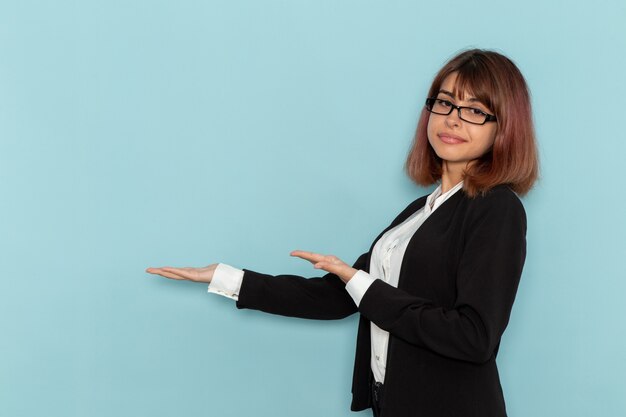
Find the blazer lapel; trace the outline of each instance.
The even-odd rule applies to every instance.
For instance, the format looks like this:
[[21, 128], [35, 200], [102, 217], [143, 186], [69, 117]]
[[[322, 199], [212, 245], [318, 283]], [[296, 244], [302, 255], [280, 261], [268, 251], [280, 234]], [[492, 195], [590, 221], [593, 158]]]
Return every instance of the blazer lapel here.
[[417, 230], [410, 239], [407, 245], [404, 257], [403, 257], [400, 269], [398, 283], [398, 288], [401, 288], [401, 284], [403, 279], [403, 271], [406, 269], [405, 264], [411, 261], [412, 248], [418, 240], [424, 238], [422, 235], [426, 236], [431, 235], [435, 232], [428, 229], [431, 229], [445, 219], [450, 220], [460, 201], [465, 198], [465, 194], [463, 190], [459, 190], [439, 206], [424, 222]]
[[370, 248], [368, 257], [366, 265], [366, 272], [370, 273], [370, 266], [373, 249], [378, 240], [388, 231], [405, 221], [409, 217], [423, 207], [424, 207], [428, 195], [421, 197], [414, 201], [408, 206], [393, 220], [391, 224], [380, 233], [373, 242]]

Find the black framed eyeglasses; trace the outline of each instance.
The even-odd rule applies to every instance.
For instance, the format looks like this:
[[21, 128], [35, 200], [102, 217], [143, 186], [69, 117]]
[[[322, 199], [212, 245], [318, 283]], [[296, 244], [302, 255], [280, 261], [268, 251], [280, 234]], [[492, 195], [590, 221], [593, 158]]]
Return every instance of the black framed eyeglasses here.
[[440, 115], [449, 115], [456, 108], [460, 119], [472, 124], [482, 125], [486, 123], [486, 122], [497, 121], [496, 116], [487, 113], [477, 108], [472, 107], [458, 106], [454, 104], [449, 100], [431, 97], [426, 99], [426, 108], [429, 112]]

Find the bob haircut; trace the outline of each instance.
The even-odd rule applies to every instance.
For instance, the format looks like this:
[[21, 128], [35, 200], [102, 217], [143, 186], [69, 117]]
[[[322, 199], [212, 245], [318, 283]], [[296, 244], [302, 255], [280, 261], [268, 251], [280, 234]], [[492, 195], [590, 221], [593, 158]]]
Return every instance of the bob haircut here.
[[[456, 71], [457, 76], [454, 94], [462, 100], [464, 93], [470, 93], [488, 107], [497, 117], [497, 126], [494, 144], [490, 150], [467, 167], [464, 173], [464, 191], [471, 197], [485, 193], [498, 184], [506, 184], [519, 195], [524, 195], [531, 189], [538, 176], [538, 154], [536, 145], [528, 87], [520, 71], [510, 59], [494, 51], [474, 49], [461, 52], [444, 65], [435, 77], [429, 91], [428, 97], [436, 96], [445, 78]], [[433, 184], [440, 180], [442, 175], [442, 160], [436, 154], [428, 140], [427, 133], [430, 112], [424, 107], [421, 113], [412, 146], [407, 158], [405, 167], [410, 178], [418, 184], [424, 186]]]

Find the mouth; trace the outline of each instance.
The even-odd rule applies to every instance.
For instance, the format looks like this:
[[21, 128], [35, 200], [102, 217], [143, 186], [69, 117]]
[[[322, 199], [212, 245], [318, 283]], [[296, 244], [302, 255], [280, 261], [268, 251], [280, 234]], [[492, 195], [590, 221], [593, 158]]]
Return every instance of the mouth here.
[[449, 144], [458, 144], [467, 142], [467, 140], [459, 136], [448, 133], [440, 133], [436, 135], [440, 138], [442, 142]]

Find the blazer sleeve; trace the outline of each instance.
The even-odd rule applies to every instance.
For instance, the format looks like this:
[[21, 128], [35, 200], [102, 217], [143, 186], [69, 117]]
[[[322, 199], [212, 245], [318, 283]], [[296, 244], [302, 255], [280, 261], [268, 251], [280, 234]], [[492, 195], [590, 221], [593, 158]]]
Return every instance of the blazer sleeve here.
[[[510, 191], [489, 193], [486, 197], [475, 199], [468, 211], [466, 231], [463, 235], [465, 240], [456, 276], [457, 290], [456, 301], [452, 307], [446, 308], [429, 300], [415, 296], [379, 280], [375, 281], [365, 294], [359, 306], [360, 313], [383, 329], [411, 344], [423, 347], [450, 358], [479, 363], [486, 362], [496, 354], [501, 336], [507, 326], [526, 255], [526, 216], [522, 205], [516, 195]], [[404, 277], [410, 279], [420, 277]]]
[[[324, 320], [341, 319], [357, 312], [357, 308], [352, 299], [345, 289], [345, 284], [336, 274], [329, 274], [316, 278], [308, 278], [292, 275], [284, 275], [272, 276], [244, 269], [244, 276], [236, 308], [245, 309], [253, 309], [284, 316]], [[358, 269], [365, 269], [369, 253], [360, 256], [352, 267]]]

